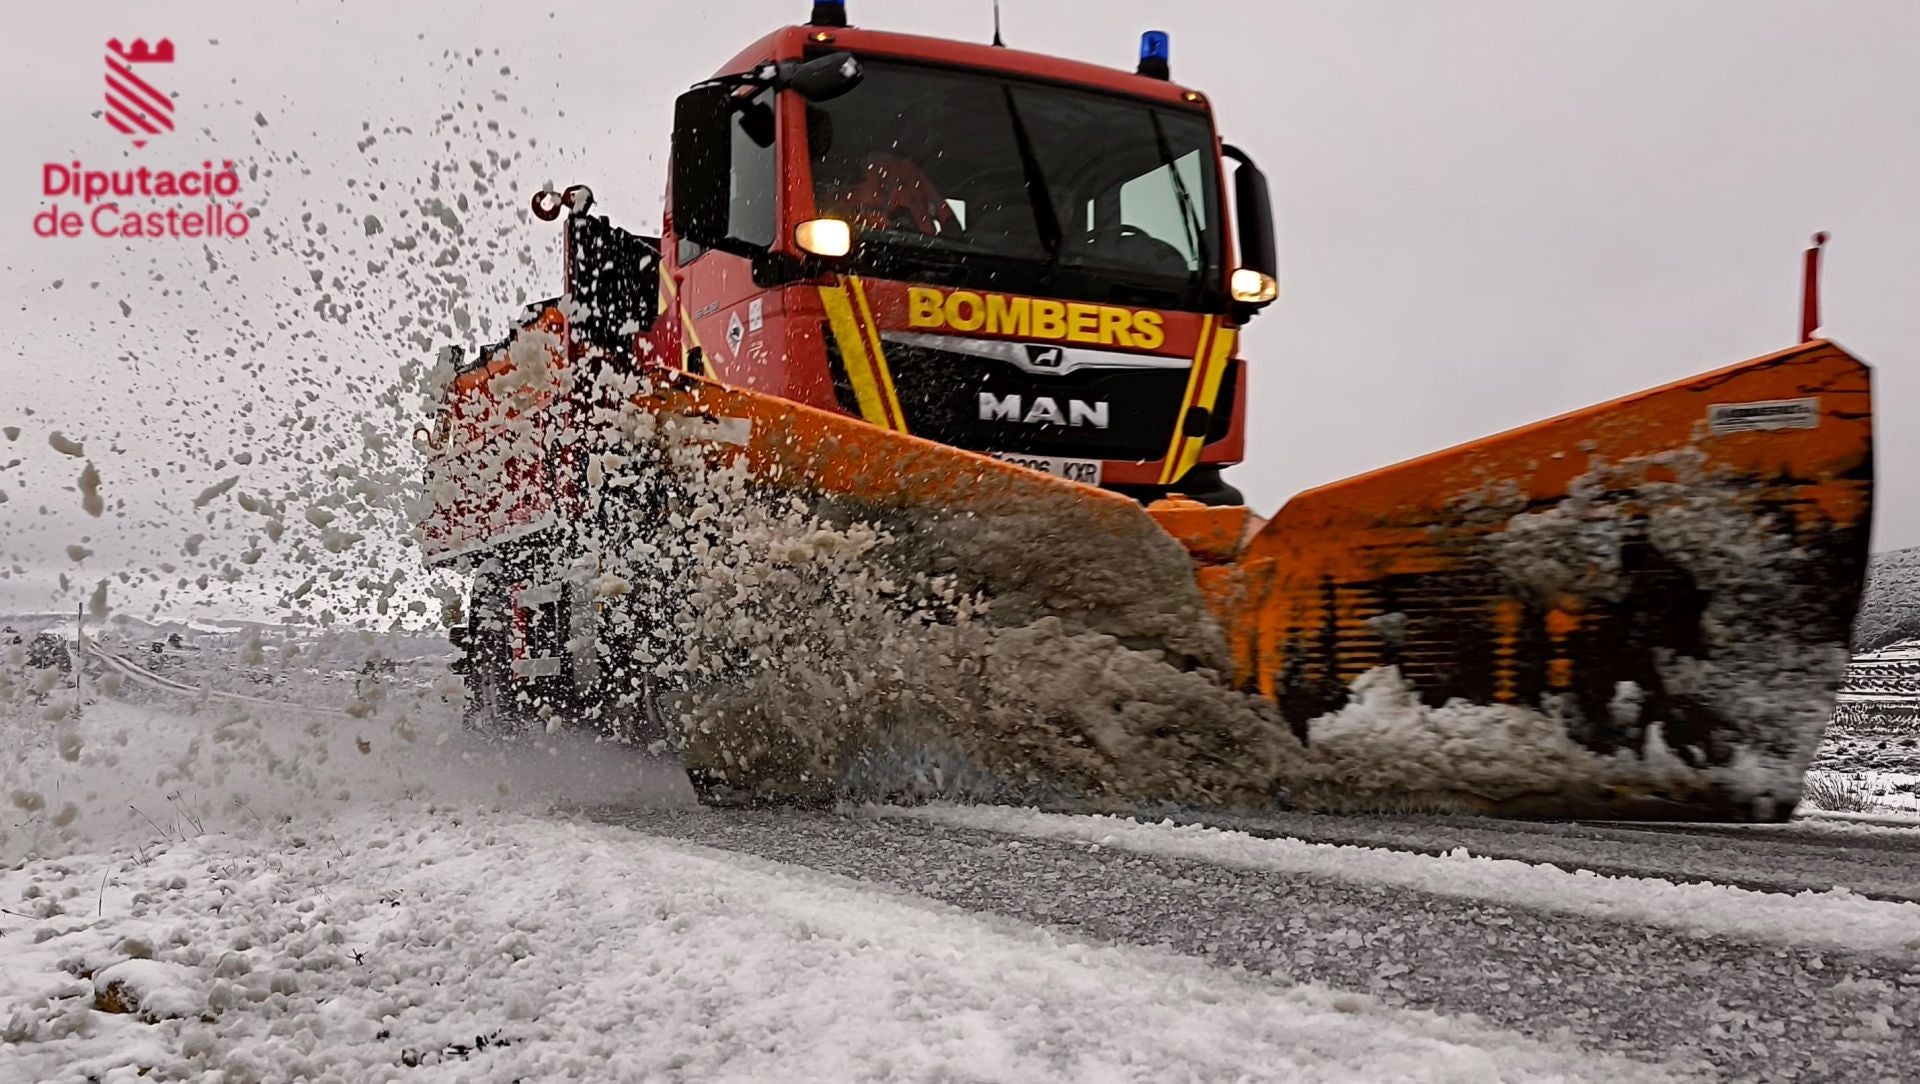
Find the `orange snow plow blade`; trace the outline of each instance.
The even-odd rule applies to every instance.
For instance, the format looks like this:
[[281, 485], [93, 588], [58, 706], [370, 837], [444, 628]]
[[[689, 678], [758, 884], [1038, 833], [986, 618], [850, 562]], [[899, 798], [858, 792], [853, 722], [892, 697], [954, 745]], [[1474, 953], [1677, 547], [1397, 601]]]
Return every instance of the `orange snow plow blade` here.
[[[1361, 676], [1390, 665], [1428, 706], [1455, 700], [1544, 710], [1579, 748], [1601, 759], [1630, 755], [1668, 768], [1570, 787], [1548, 772], [1549, 787], [1514, 786], [1465, 795], [1469, 808], [1508, 813], [1764, 819], [1788, 815], [1833, 707], [1868, 558], [1873, 478], [1868, 367], [1829, 342], [1818, 341], [1300, 494], [1252, 539], [1212, 597], [1247, 672], [1296, 727], [1344, 708]], [[1409, 804], [1453, 804], [1408, 785]], [[1564, 758], [1572, 748], [1536, 751]]]
[[[1300, 494], [1265, 524], [1244, 508], [1208, 508], [1171, 499], [1153, 506], [753, 392], [667, 375], [635, 403], [729, 458], [740, 454], [760, 487], [840, 500], [879, 517], [928, 517], [985, 530], [989, 541], [944, 546], [942, 564], [995, 601], [994, 620], [1018, 625], [1043, 616], [1103, 634], [1274, 706], [1300, 744], [1283, 756], [1233, 729], [1233, 750], [1172, 736], [1073, 739], [1096, 755], [1050, 759], [1022, 734], [1002, 733], [968, 751], [1000, 777], [1058, 775], [1050, 792], [1138, 802], [1475, 811], [1518, 816], [1763, 820], [1790, 815], [1834, 701], [1867, 562], [1872, 488], [1869, 370], [1834, 344], [1818, 341]], [[1140, 774], [1112, 763], [1148, 751], [1206, 762], [1203, 770]], [[1272, 760], [1259, 781], [1232, 778], [1218, 763], [1256, 755]], [[754, 788], [753, 769], [730, 754], [738, 785]]]

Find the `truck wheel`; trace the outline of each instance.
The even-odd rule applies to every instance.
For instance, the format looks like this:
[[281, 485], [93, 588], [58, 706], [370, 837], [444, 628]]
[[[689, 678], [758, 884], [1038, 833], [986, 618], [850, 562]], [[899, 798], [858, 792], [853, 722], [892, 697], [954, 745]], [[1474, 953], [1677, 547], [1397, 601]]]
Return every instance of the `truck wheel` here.
[[508, 640], [511, 612], [504, 586], [485, 576], [476, 578], [464, 648], [465, 653], [463, 682], [467, 692], [461, 721], [468, 731], [491, 737], [506, 737], [525, 729], [525, 719], [517, 703], [510, 671], [511, 650]]
[[482, 664], [469, 671], [465, 681], [467, 694], [463, 715], [463, 725], [468, 731], [491, 737], [504, 737], [523, 729], [521, 721], [512, 709], [512, 693], [504, 679], [504, 673], [494, 666]]
[[707, 808], [757, 808], [771, 804], [749, 792], [734, 787], [722, 776], [708, 769], [688, 768], [685, 773], [699, 803]]
[[597, 706], [588, 725], [603, 735], [623, 744], [644, 748], [669, 740], [672, 734], [672, 694], [665, 691], [663, 682], [655, 677], [633, 679], [634, 685], [611, 688], [603, 684], [594, 694], [590, 703]]

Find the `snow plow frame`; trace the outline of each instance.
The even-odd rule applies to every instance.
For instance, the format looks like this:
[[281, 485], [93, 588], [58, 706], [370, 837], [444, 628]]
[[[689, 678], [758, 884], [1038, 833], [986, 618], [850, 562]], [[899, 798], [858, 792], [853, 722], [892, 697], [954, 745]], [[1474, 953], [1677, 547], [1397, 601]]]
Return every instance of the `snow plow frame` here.
[[[1188, 551], [1202, 599], [1227, 637], [1237, 686], [1276, 701], [1297, 735], [1308, 739], [1310, 722], [1342, 708], [1365, 673], [1393, 666], [1428, 705], [1452, 701], [1534, 708], [1552, 702], [1595, 756], [1669, 754], [1696, 772], [1685, 784], [1408, 795], [1411, 801], [1508, 815], [1747, 820], [1785, 817], [1832, 706], [1867, 560], [1872, 488], [1870, 388], [1867, 367], [1831, 342], [1817, 341], [1299, 494], [1264, 524], [1248, 510], [1163, 501], [1144, 509], [1131, 499], [838, 415], [663, 369], [634, 406], [674, 424], [680, 438], [710, 444], [718, 460], [741, 455], [749, 472], [783, 490], [847, 500], [879, 512], [935, 506], [950, 514], [989, 516], [1004, 508], [1072, 504], [1074, 530], [1110, 533], [1119, 545], [1150, 546], [1171, 537]], [[1755, 637], [1785, 637], [1773, 665], [1797, 667], [1789, 686], [1768, 686], [1767, 658], [1739, 657], [1720, 664], [1753, 668], [1746, 677], [1797, 702], [1776, 710], [1677, 688], [1676, 659], [1712, 662], [1740, 645], [1715, 645], [1702, 629], [1716, 605], [1716, 570], [1646, 527], [1667, 508], [1703, 499], [1782, 547], [1785, 564], [1736, 570], [1737, 606], [1777, 607], [1752, 623]], [[1615, 550], [1586, 555], [1613, 573], [1608, 590], [1515, 581], [1488, 546], [1522, 519], [1550, 514], [1575, 496], [1593, 522], [1626, 526], [1608, 537]], [[1758, 758], [1776, 769], [1772, 783], [1752, 788], [1713, 775]], [[1647, 720], [1615, 718], [1623, 686], [1662, 729], [1649, 740]], [[1762, 572], [1818, 582], [1771, 583]]]

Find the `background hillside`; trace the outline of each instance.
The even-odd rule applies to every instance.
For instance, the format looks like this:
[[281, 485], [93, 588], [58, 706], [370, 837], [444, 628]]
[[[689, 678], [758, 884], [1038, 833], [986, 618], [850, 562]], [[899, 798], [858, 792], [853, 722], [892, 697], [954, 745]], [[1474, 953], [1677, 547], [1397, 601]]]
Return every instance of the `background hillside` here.
[[1865, 595], [1855, 627], [1854, 648], [1856, 652], [1871, 651], [1905, 640], [1920, 639], [1920, 546], [1878, 554], [1874, 558]]

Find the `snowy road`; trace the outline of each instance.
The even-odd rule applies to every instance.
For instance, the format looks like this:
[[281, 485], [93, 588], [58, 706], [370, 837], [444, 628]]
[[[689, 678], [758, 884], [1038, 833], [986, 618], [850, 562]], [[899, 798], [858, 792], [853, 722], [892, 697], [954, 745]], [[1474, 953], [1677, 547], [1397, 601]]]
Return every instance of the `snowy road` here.
[[[0, 1081], [184, 1080], [301, 1081], [1086, 1081], [1600, 1081], [1672, 1079], [1670, 1073], [1464, 1020], [1413, 1011], [1351, 992], [1287, 985], [1171, 952], [1005, 918], [961, 892], [958, 906], [840, 876], [673, 840], [723, 826], [800, 843], [818, 834], [843, 854], [848, 821], [662, 816], [658, 835], [520, 814], [391, 805], [252, 832], [168, 840], [130, 855], [75, 855], [0, 872], [0, 892], [13, 901], [0, 925]], [[906, 881], [935, 878], [930, 869], [881, 865]]]
[[413, 712], [346, 722], [236, 702], [193, 715], [103, 699], [55, 729], [23, 718], [9, 731], [11, 815], [0, 838], [0, 1080], [200, 1079], [217, 1067], [233, 1080], [1335, 1080], [1910, 1079], [1920, 1036], [1920, 829], [1827, 821], [1766, 828], [1536, 825], [1463, 819], [1263, 817], [1214, 828], [954, 806], [836, 812], [699, 810], [675, 765], [565, 734], [507, 746], [471, 742], [425, 698]]
[[[1480, 1018], [1529, 1035], [1567, 1037], [1593, 1050], [1727, 1079], [1900, 1080], [1920, 1056], [1920, 921], [1912, 926], [1913, 941], [1873, 951], [1846, 951], [1567, 914], [1326, 876], [1290, 874], [1075, 841], [898, 818], [797, 812], [601, 811], [609, 823], [896, 887], [967, 909], [1031, 921], [1111, 942], [1155, 946], [1280, 980], [1370, 992], [1388, 1003]], [[1913, 856], [1903, 840], [1848, 869], [1872, 870], [1895, 896], [1911, 893]], [[1684, 862], [1699, 838], [1687, 835], [1654, 844], [1642, 867]], [[1485, 828], [1523, 849], [1547, 832]], [[1757, 857], [1721, 842], [1721, 861], [1764, 864], [1768, 842]], [[1912, 904], [1875, 904], [1896, 922], [1910, 919]], [[1619, 841], [1574, 832], [1573, 847]]]

